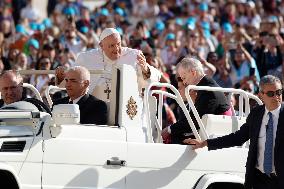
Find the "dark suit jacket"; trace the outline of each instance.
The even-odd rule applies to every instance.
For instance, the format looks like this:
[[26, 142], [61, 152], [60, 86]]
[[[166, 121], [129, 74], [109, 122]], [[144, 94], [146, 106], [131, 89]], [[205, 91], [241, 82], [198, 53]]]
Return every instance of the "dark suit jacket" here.
[[[92, 95], [88, 94], [84, 95], [77, 103], [79, 105], [80, 113], [80, 123], [83, 124], [99, 124], [103, 125], [107, 123], [107, 106], [105, 102], [101, 100], [98, 99]], [[69, 97], [66, 97], [55, 101], [53, 105], [62, 104], [68, 104], [69, 102]]]
[[[240, 146], [249, 139], [250, 143], [249, 149], [246, 166], [245, 188], [251, 188], [252, 186], [257, 161], [258, 145], [258, 139], [263, 117], [265, 110], [264, 105], [257, 107], [253, 109], [247, 118], [246, 122], [237, 132], [221, 137], [213, 139], [207, 139], [208, 145], [208, 149], [211, 150], [235, 146]], [[284, 143], [284, 105], [282, 104], [281, 106], [277, 128], [276, 138], [275, 139], [274, 158], [276, 173], [279, 179], [279, 188], [284, 188], [284, 149], [283, 151]]]
[[3, 99], [0, 99], [0, 108], [2, 108], [4, 104], [4, 103]]
[[[229, 110], [230, 106], [228, 101], [223, 92], [200, 91], [199, 91], [197, 93], [197, 97], [195, 103], [196, 110], [198, 111], [200, 118], [205, 114], [217, 114], [215, 115], [221, 114]], [[182, 112], [181, 118], [174, 124], [170, 126], [171, 130], [172, 143], [180, 144], [184, 143], [182, 141], [192, 135], [192, 132], [190, 127], [184, 114]], [[211, 78], [206, 76], [201, 79], [201, 81], [196, 85], [198, 86], [202, 86], [219, 87], [219, 85]], [[190, 112], [190, 115], [194, 122], [196, 126], [198, 125], [196, 119], [195, 121], [194, 116], [192, 112]]]

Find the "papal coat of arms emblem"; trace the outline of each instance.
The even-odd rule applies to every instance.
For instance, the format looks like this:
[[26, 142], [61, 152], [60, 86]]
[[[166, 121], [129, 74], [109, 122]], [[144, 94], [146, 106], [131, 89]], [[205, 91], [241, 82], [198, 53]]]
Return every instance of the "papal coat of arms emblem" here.
[[126, 112], [130, 118], [132, 121], [135, 116], [136, 116], [137, 112], [137, 106], [136, 102], [133, 98], [132, 95], [128, 101], [128, 104], [126, 105], [127, 109]]

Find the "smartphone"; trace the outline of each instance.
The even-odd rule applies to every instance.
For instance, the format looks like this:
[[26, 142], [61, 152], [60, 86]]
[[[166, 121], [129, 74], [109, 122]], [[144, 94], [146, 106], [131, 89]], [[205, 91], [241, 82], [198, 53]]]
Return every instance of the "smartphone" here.
[[255, 74], [255, 68], [250, 68], [249, 75], [250, 76], [254, 76]]

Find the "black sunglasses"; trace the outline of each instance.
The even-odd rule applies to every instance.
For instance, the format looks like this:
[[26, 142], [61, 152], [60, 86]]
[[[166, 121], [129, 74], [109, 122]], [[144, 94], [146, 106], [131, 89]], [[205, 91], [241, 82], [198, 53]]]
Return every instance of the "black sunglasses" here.
[[283, 89], [279, 89], [275, 91], [267, 91], [265, 94], [262, 90], [262, 93], [267, 95], [269, 97], [274, 97], [275, 95], [280, 96], [282, 95]]

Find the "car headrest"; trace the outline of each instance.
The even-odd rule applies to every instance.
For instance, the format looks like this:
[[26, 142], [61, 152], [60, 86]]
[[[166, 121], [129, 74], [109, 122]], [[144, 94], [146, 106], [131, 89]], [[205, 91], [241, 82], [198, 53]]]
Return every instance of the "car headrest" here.
[[53, 106], [52, 116], [54, 121], [56, 125], [69, 124], [79, 124], [80, 122], [80, 114], [79, 105], [77, 104], [59, 104]]
[[17, 102], [16, 102], [6, 105], [1, 108], [2, 109], [8, 110], [9, 109], [22, 110], [26, 110], [35, 112], [39, 112], [38, 108], [36, 106], [29, 102], [23, 101], [19, 101]]

